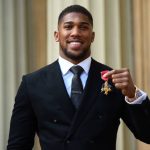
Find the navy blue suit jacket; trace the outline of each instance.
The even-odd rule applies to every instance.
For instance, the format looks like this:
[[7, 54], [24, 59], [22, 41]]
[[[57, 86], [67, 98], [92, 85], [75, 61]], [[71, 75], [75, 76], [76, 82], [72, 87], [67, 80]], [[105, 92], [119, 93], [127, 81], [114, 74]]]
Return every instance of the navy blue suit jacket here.
[[137, 138], [147, 143], [150, 143], [150, 102], [148, 98], [140, 105], [130, 105], [125, 102], [124, 97], [119, 90], [117, 90], [112, 84], [112, 92], [107, 95], [101, 92], [101, 87], [104, 82], [101, 78], [100, 71], [112, 69], [107, 66], [92, 60], [89, 74], [85, 88], [82, 102], [78, 111], [76, 111], [70, 99], [66, 90], [59, 65], [57, 61], [33, 73], [24, 76], [16, 97], [12, 116], [7, 150], [31, 150], [33, 146], [35, 133], [37, 133], [39, 137], [42, 150], [115, 150], [116, 144], [116, 137], [118, 128], [120, 121], [121, 117], [125, 123], [135, 136]]

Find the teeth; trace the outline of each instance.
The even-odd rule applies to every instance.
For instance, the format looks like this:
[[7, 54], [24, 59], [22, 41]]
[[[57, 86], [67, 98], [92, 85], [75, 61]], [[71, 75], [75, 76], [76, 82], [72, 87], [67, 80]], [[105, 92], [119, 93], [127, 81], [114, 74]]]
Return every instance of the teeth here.
[[69, 42], [72, 44], [82, 44], [79, 42]]

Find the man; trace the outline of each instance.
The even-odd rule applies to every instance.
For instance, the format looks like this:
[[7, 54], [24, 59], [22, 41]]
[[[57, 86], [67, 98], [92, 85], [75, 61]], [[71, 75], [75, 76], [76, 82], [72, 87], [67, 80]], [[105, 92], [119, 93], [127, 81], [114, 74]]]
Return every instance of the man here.
[[[120, 122], [120, 117], [122, 119], [137, 138], [147, 143], [150, 143], [150, 102], [146, 94], [135, 87], [128, 69], [113, 70], [107, 66], [97, 62], [91, 58], [90, 44], [94, 41], [93, 22], [91, 14], [84, 7], [77, 5], [72, 5], [63, 10], [59, 16], [58, 21], [58, 31], [55, 32], [55, 39], [60, 44], [59, 59], [53, 63], [33, 73], [24, 76], [16, 97], [11, 122], [9, 138], [7, 150], [31, 150], [33, 146], [35, 133], [38, 134], [42, 150], [115, 150], [117, 130]], [[79, 76], [74, 71], [78, 72], [73, 68], [77, 68], [81, 71]]]

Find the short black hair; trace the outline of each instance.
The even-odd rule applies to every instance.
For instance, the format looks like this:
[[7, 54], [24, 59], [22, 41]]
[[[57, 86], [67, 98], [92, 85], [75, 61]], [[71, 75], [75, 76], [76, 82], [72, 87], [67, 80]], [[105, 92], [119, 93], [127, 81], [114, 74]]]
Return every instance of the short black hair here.
[[59, 24], [64, 16], [69, 13], [75, 12], [83, 14], [88, 17], [89, 20], [92, 26], [93, 26], [93, 18], [91, 14], [87, 9], [82, 6], [78, 5], [72, 5], [67, 7], [63, 10], [62, 11], [59, 16], [58, 19], [58, 24]]

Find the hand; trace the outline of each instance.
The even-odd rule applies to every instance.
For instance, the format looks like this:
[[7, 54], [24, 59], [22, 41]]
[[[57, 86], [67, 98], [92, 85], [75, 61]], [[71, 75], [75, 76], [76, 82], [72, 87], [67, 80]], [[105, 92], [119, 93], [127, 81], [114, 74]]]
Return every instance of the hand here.
[[104, 73], [104, 77], [109, 78], [111, 78], [113, 83], [114, 83], [115, 87], [121, 90], [123, 95], [127, 96], [129, 98], [134, 98], [135, 94], [135, 91], [136, 89], [133, 82], [130, 74], [129, 69], [125, 68], [122, 69], [114, 70], [112, 70], [110, 71], [105, 74]]

